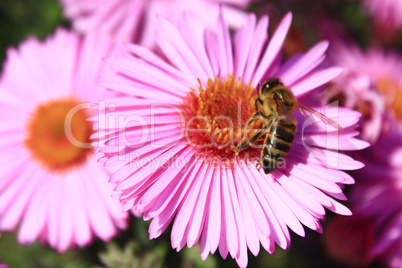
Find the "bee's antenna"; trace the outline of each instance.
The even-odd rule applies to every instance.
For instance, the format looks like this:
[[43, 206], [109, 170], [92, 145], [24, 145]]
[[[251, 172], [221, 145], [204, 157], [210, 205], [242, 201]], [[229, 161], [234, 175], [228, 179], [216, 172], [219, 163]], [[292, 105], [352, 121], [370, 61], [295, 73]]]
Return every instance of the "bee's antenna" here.
[[259, 98], [260, 94], [259, 93], [261, 85], [262, 85], [262, 83], [258, 83], [257, 88], [257, 95]]

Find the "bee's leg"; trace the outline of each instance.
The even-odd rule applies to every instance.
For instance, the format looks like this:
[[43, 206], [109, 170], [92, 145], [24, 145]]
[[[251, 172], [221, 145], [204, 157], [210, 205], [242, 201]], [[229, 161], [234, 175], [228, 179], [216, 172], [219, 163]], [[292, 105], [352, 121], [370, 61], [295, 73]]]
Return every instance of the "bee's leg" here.
[[249, 147], [250, 145], [255, 143], [264, 133], [272, 123], [273, 119], [273, 117], [272, 115], [268, 116], [265, 115], [261, 112], [256, 112], [253, 116], [246, 124], [247, 125], [258, 117], [261, 117], [267, 120], [268, 122], [269, 123], [265, 124], [264, 128], [262, 128], [260, 132], [255, 135], [249, 140], [246, 141], [231, 149], [230, 151], [234, 151], [236, 154], [237, 155], [240, 151], [245, 149]]
[[243, 150], [247, 148], [252, 144], [253, 144], [261, 137], [271, 124], [269, 123], [265, 125], [264, 128], [262, 128], [260, 132], [255, 135], [249, 140], [246, 141], [242, 143], [236, 147], [234, 148], [240, 151], [241, 150]]
[[255, 108], [257, 112], [258, 110], [258, 101], [262, 106], [263, 102], [259, 97], [258, 97], [255, 102]]
[[252, 121], [259, 117], [261, 117], [267, 120], [271, 120], [269, 119], [273, 116], [268, 117], [261, 112], [259, 112], [261, 111], [257, 112], [253, 115], [254, 116], [250, 118], [245, 125], [249, 125]]

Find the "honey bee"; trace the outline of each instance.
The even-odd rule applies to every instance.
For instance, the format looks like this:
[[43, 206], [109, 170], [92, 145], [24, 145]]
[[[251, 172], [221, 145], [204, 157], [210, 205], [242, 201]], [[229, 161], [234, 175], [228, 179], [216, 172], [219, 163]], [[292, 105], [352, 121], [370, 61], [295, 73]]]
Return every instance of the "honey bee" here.
[[250, 119], [246, 125], [259, 118], [263, 118], [267, 122], [260, 132], [255, 135], [248, 140], [238, 145], [234, 150], [238, 152], [247, 148], [253, 144], [268, 130], [262, 149], [260, 158], [257, 167], [261, 165], [266, 175], [272, 173], [283, 163], [290, 149], [296, 133], [297, 125], [297, 120], [294, 114], [298, 107], [303, 116], [308, 116], [313, 115], [319, 118], [323, 123], [328, 124], [339, 130], [344, 130], [339, 124], [317, 111], [298, 102], [291, 90], [286, 87], [278, 78], [272, 78], [262, 83], [260, 96], [258, 86], [257, 91], [258, 97], [255, 102], [256, 113]]

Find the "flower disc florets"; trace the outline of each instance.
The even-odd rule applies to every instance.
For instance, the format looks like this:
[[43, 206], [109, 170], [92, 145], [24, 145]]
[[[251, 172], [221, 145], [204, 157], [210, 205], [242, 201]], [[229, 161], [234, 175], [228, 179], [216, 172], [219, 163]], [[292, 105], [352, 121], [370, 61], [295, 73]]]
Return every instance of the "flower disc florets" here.
[[61, 99], [54, 101], [50, 101], [38, 106], [32, 115], [27, 127], [27, 138], [24, 144], [32, 154], [34, 158], [48, 170], [54, 172], [59, 172], [68, 170], [76, 166], [83, 164], [92, 152], [92, 148], [88, 148], [71, 143], [75, 141], [81, 144], [90, 144], [90, 137], [93, 132], [92, 127], [92, 123], [87, 120], [90, 115], [86, 110], [81, 109], [77, 111], [72, 110], [80, 103], [73, 99]]
[[[198, 150], [199, 154], [203, 154], [207, 160], [214, 159], [214, 162], [230, 165], [237, 154], [235, 147], [259, 131], [263, 126], [263, 122], [260, 120], [249, 121], [255, 112], [255, 89], [250, 84], [244, 84], [240, 78], [236, 80], [232, 74], [225, 80], [218, 77], [214, 80], [208, 79], [205, 87], [199, 79], [199, 87], [191, 90], [184, 99], [181, 107], [184, 119], [183, 126], [188, 144]], [[258, 153], [254, 152], [246, 156], [245, 152], [241, 152], [241, 156], [244, 160], [250, 157], [254, 160]]]
[[402, 85], [393, 79], [393, 78], [383, 77], [377, 80], [375, 85], [381, 95], [384, 99], [385, 105], [388, 110], [393, 114], [398, 121], [402, 122]]

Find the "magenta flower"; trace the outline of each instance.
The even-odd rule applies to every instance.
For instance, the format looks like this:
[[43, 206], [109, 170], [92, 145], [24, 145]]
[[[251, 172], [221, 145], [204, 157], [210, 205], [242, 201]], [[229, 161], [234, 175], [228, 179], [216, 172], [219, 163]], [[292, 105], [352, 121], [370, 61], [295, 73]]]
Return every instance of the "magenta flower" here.
[[86, 119], [94, 112], [94, 104], [108, 96], [105, 89], [97, 84], [97, 79], [105, 67], [100, 58], [112, 52], [113, 45], [109, 37], [98, 34], [82, 38], [59, 28], [55, 34], [42, 43], [32, 37], [22, 43], [18, 49], [9, 49], [0, 82], [0, 126], [1, 140], [0, 144], [2, 165], [0, 172], [0, 231], [14, 231], [19, 224], [18, 241], [23, 244], [29, 244], [37, 240], [48, 243], [60, 252], [76, 245], [83, 246], [89, 243], [94, 235], [106, 241], [116, 235], [118, 228], [125, 228], [127, 215], [121, 212], [119, 201], [111, 198], [110, 193], [113, 186], [106, 181], [111, 172], [96, 163], [90, 137], [93, 132], [93, 124]]
[[359, 158], [366, 164], [365, 168], [355, 174], [359, 179], [359, 183], [352, 193], [352, 199], [355, 207], [354, 211], [358, 214], [371, 219], [374, 224], [374, 231], [376, 235], [376, 240], [371, 255], [374, 258], [381, 258], [387, 265], [387, 267], [402, 267], [402, 159], [402, 138], [400, 132], [396, 131], [387, 131], [382, 133], [375, 146], [367, 150]]
[[402, 26], [402, 19], [400, 15], [402, 12], [402, 4], [400, 0], [363, 0], [363, 4], [366, 10], [370, 13], [374, 20], [389, 27], [400, 29]]
[[99, 29], [107, 31], [113, 34], [118, 40], [138, 42], [146, 46], [151, 47], [155, 46], [155, 37], [157, 29], [157, 23], [158, 15], [167, 18], [171, 21], [177, 23], [180, 19], [182, 13], [185, 12], [194, 20], [199, 21], [201, 25], [207, 25], [212, 26], [212, 22], [218, 17], [219, 11], [219, 5], [222, 5], [222, 9], [224, 17], [231, 27], [237, 28], [244, 25], [247, 17], [246, 13], [240, 9], [247, 7], [252, 0], [193, 0], [191, 1], [185, 0], [85, 0], [60, 0], [63, 7], [65, 16], [72, 20], [73, 26], [77, 31], [84, 33]]
[[345, 67], [342, 75], [337, 78], [327, 97], [329, 99], [340, 99], [343, 106], [358, 110], [362, 113], [361, 128], [361, 138], [372, 143], [376, 141], [382, 129], [388, 129], [390, 125], [391, 120], [402, 122], [402, 78], [399, 71], [402, 67], [402, 59], [395, 53], [386, 53], [379, 49], [372, 48], [364, 52], [355, 46], [348, 46], [338, 43], [332, 51], [331, 56], [333, 63]]
[[109, 100], [104, 120], [99, 122], [100, 133], [107, 140], [102, 152], [106, 155], [100, 160], [107, 165], [122, 163], [126, 164], [111, 176], [111, 182], [117, 183], [116, 189], [125, 208], [142, 213], [145, 220], [153, 219], [149, 229], [151, 239], [159, 237], [173, 221], [171, 239], [173, 248], [179, 251], [186, 245], [192, 248], [200, 239], [202, 260], [218, 249], [224, 259], [229, 254], [244, 268], [247, 264], [247, 249], [257, 256], [261, 245], [270, 253], [274, 252], [276, 243], [285, 250], [290, 244], [289, 228], [302, 237], [306, 234], [302, 226], [321, 232], [320, 220], [325, 217], [325, 208], [344, 215], [350, 215], [350, 210], [332, 198], [345, 199], [339, 184], [351, 184], [354, 180], [340, 169], [361, 169], [362, 164], [335, 150], [354, 150], [366, 147], [367, 143], [354, 138], [358, 133], [354, 129], [360, 114], [345, 108], [338, 109], [330, 107], [325, 110], [328, 117], [336, 116], [344, 131], [340, 133], [331, 126], [327, 131], [317, 123], [307, 127], [303, 117], [296, 113], [300, 125], [284, 166], [269, 174], [256, 167], [262, 148], [249, 148], [237, 154], [227, 142], [236, 141], [235, 146], [254, 130], [244, 127], [255, 112], [256, 91], [253, 86], [275, 76], [292, 90], [299, 101], [305, 102], [314, 94], [314, 90], [340, 74], [341, 69], [337, 67], [325, 68], [318, 67], [324, 59], [328, 43], [322, 41], [306, 53], [295, 56], [283, 64], [280, 60], [280, 50], [292, 20], [291, 14], [287, 14], [269, 41], [267, 35], [268, 19], [265, 15], [258, 23], [254, 15], [250, 15], [244, 28], [236, 32], [232, 41], [227, 24], [220, 18], [213, 30], [195, 28], [192, 21], [185, 15], [179, 29], [165, 19], [160, 19], [157, 43], [164, 56], [160, 58], [147, 49], [137, 45], [127, 45], [127, 55], [109, 61], [114, 71], [103, 78], [107, 87], [130, 96]]

